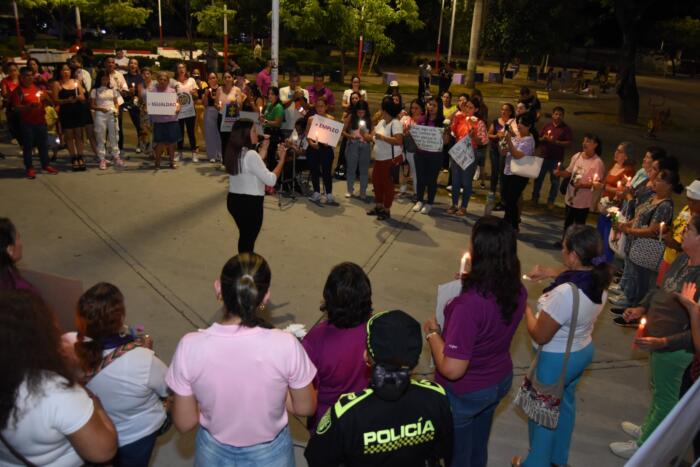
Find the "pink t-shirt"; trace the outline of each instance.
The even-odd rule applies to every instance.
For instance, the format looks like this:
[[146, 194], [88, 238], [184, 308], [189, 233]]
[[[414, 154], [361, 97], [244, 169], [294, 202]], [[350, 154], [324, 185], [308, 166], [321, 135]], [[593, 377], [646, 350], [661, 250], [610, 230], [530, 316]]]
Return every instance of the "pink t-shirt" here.
[[565, 203], [569, 206], [575, 208], [591, 208], [594, 192], [589, 188], [575, 188], [573, 184], [575, 180], [579, 180], [583, 183], [589, 183], [593, 181], [604, 181], [606, 172], [604, 164], [600, 157], [596, 155], [590, 158], [583, 157], [583, 153], [579, 152], [573, 156], [571, 161], [566, 171], [572, 174], [571, 182], [568, 186], [565, 198]]
[[166, 383], [177, 394], [183, 396], [194, 395], [199, 405], [200, 415], [199, 423], [209, 431], [215, 439], [222, 443], [238, 447], [244, 447], [271, 441], [288, 423], [285, 401], [288, 389], [300, 389], [311, 383], [316, 374], [316, 369], [298, 340], [291, 334], [277, 329], [251, 328], [235, 325], [222, 325], [214, 323], [210, 328], [186, 334], [179, 343], [166, 376]]

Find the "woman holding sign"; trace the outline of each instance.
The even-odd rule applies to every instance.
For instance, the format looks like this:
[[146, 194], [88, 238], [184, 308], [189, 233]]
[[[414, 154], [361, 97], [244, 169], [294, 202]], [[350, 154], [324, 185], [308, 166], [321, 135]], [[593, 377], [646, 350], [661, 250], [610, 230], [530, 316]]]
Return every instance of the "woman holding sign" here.
[[322, 175], [325, 191], [327, 204], [334, 204], [334, 199], [332, 193], [332, 168], [334, 156], [333, 147], [319, 142], [318, 143], [316, 131], [310, 132], [316, 116], [332, 119], [334, 119], [333, 115], [327, 114], [327, 102], [325, 97], [320, 96], [316, 98], [315, 106], [316, 114], [309, 118], [306, 132], [309, 145], [307, 152], [307, 158], [311, 171], [311, 179], [314, 191], [309, 198], [312, 201], [318, 203], [321, 201], [320, 187], [320, 178]]
[[204, 91], [203, 99], [204, 111], [204, 129], [206, 150], [208, 159], [211, 163], [215, 163], [221, 159], [222, 152], [221, 145], [221, 140], [219, 132], [219, 110], [217, 104], [216, 96], [218, 92], [219, 85], [216, 73], [210, 72], [207, 78], [208, 87]]
[[504, 206], [504, 219], [510, 222], [516, 232], [519, 231], [520, 216], [518, 204], [521, 196], [529, 180], [528, 178], [513, 174], [510, 169], [512, 159], [519, 159], [524, 157], [533, 155], [535, 148], [535, 142], [533, 137], [530, 132], [534, 125], [535, 119], [531, 113], [527, 112], [517, 117], [517, 125], [518, 135], [514, 134], [512, 126], [508, 125], [505, 127], [506, 133], [504, 139], [504, 144], [500, 146], [501, 155], [505, 157], [505, 163], [502, 190], [502, 199]]
[[178, 161], [182, 156], [182, 152], [184, 145], [184, 131], [186, 128], [192, 154], [192, 162], [198, 162], [196, 136], [195, 128], [196, 118], [194, 103], [198, 100], [198, 87], [194, 78], [190, 77], [185, 63], [178, 63], [176, 69], [176, 78], [175, 89], [178, 94], [178, 100], [182, 106], [182, 110], [178, 115], [178, 120], [180, 131], [180, 138], [177, 143], [177, 150], [175, 160]]
[[[428, 214], [432, 208], [437, 191], [437, 180], [442, 163], [442, 142], [438, 151], [429, 151], [417, 144], [417, 149], [415, 155], [415, 176], [417, 179], [417, 201], [413, 208], [413, 212], [419, 212], [423, 214]], [[422, 126], [442, 128], [444, 119], [442, 103], [437, 97], [429, 97], [426, 102], [426, 113], [418, 120], [417, 125]], [[426, 187], [428, 194], [427, 203], [424, 204]]]
[[258, 152], [254, 149], [258, 144], [258, 134], [252, 122], [245, 120], [237, 120], [233, 125], [227, 146], [224, 151], [224, 162], [226, 171], [229, 175], [229, 191], [227, 201], [227, 208], [234, 220], [239, 230], [238, 253], [253, 252], [256, 240], [262, 226], [263, 216], [263, 206], [266, 186], [274, 186], [284, 167], [286, 149], [284, 145], [278, 145], [278, 161], [272, 172], [268, 170], [263, 159], [267, 156], [269, 144], [269, 138], [264, 138]]
[[[220, 113], [219, 126], [223, 118], [227, 111], [227, 106], [232, 105], [234, 109], [229, 109], [229, 113], [238, 114], [244, 99], [246, 97], [243, 93], [240, 88], [234, 85], [234, 76], [228, 71], [223, 73], [223, 85], [217, 88], [215, 103]], [[221, 147], [222, 153], [227, 145], [231, 130], [220, 126], [219, 129], [220, 133]]]
[[[153, 125], [153, 142], [155, 145], [155, 168], [159, 170], [160, 166], [161, 157], [164, 151], [168, 153], [170, 160], [170, 168], [175, 169], [176, 167], [175, 147], [181, 136], [177, 115], [180, 109], [180, 104], [175, 97], [175, 112], [169, 115], [155, 115], [151, 114], [150, 118]], [[176, 93], [175, 89], [169, 85], [170, 79], [165, 72], [160, 72], [157, 77], [157, 84], [152, 93]]]
[[[452, 205], [446, 213], [461, 216], [466, 215], [469, 200], [472, 193], [472, 184], [475, 172], [478, 166], [478, 161], [485, 157], [485, 148], [488, 141], [487, 129], [484, 121], [477, 117], [478, 112], [481, 106], [481, 101], [476, 98], [469, 98], [465, 95], [466, 99], [459, 99], [459, 111], [453, 115], [451, 129], [457, 143], [466, 137], [470, 137], [470, 143], [474, 151], [474, 160], [464, 168], [460, 167], [455, 161], [451, 161], [452, 181]], [[462, 191], [462, 202], [458, 209], [460, 191]]]
[[371, 155], [371, 149], [372, 135], [371, 137], [372, 125], [369, 109], [367, 102], [363, 100], [358, 102], [351, 107], [350, 114], [344, 127], [343, 136], [348, 140], [345, 150], [345, 155], [347, 167], [346, 178], [347, 176], [347, 189], [346, 198], [350, 198], [354, 196], [354, 185], [356, 172], [359, 166], [360, 190], [360, 198], [364, 201], [366, 197], [366, 191], [368, 183], [368, 172]]

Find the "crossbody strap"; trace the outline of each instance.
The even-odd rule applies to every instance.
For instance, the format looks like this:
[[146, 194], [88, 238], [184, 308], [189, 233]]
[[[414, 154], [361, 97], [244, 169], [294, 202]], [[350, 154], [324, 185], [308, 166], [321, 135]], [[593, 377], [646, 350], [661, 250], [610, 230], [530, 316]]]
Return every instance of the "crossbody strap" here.
[[0, 432], [0, 441], [5, 445], [12, 455], [20, 461], [27, 467], [38, 467], [30, 461], [23, 455], [19, 452], [6, 440], [4, 436]]
[[103, 358], [99, 366], [92, 372], [86, 375], [86, 382], [90, 380], [95, 377], [98, 373], [108, 366], [117, 359], [135, 348], [144, 346], [143, 342], [139, 340], [136, 340], [120, 346], [116, 348], [109, 354]]

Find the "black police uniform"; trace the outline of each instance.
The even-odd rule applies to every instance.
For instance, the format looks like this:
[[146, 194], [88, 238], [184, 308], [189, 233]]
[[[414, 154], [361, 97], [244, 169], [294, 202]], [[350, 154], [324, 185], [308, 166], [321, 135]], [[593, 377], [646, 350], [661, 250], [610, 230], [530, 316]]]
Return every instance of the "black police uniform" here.
[[447, 466], [452, 456], [453, 424], [449, 402], [444, 389], [440, 385], [426, 380], [418, 381], [412, 380], [405, 392], [397, 401], [382, 400], [372, 388], [356, 393], [344, 394], [322, 417], [305, 451], [305, 456], [310, 467], [329, 467], [342, 465], [346, 467], [361, 466], [365, 467], [378, 466], [420, 467], [441, 465], [439, 460], [443, 458]]

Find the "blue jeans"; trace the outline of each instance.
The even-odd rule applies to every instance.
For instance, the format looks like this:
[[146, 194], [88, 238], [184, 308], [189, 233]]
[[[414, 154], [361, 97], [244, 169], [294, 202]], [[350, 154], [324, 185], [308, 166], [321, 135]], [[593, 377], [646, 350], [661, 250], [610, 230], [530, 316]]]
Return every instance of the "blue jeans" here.
[[[595, 346], [591, 343], [579, 351], [571, 352], [566, 371], [564, 391], [561, 403], [559, 420], [556, 429], [546, 428], [532, 421], [528, 422], [530, 449], [527, 458], [522, 462], [522, 466], [529, 467], [549, 467], [553, 464], [560, 465], [566, 465], [568, 461], [569, 451], [575, 420], [575, 389], [585, 369], [592, 362]], [[564, 353], [541, 352], [536, 371], [538, 379], [544, 384], [553, 384], [558, 380], [562, 368]]]
[[32, 168], [32, 151], [34, 147], [37, 147], [39, 154], [42, 168], [48, 166], [49, 162], [47, 140], [48, 134], [46, 125], [35, 125], [22, 123], [20, 128], [21, 130], [23, 145], [23, 156], [25, 168], [26, 169]]
[[152, 452], [158, 435], [158, 430], [138, 440], [118, 448], [117, 456], [114, 461], [114, 467], [148, 467]]
[[226, 467], [230, 466], [241, 467], [294, 467], [295, 465], [292, 442], [287, 425], [272, 441], [245, 447], [237, 447], [221, 443], [214, 438], [205, 428], [200, 426], [196, 438], [196, 450], [194, 467]]
[[598, 220], [597, 225], [597, 229], [601, 237], [603, 244], [603, 252], [606, 258], [607, 262], [612, 263], [616, 254], [610, 249], [609, 242], [609, 238], [612, 227], [612, 220], [608, 216], [604, 214], [600, 214]]
[[479, 151], [483, 151], [483, 149], [476, 149], [475, 154], [476, 160], [472, 163], [463, 171], [458, 164], [451, 162], [452, 184], [452, 205], [457, 206], [459, 202], [460, 188], [463, 190], [462, 201], [460, 207], [466, 210], [473, 191], [472, 187], [473, 179], [478, 164], [476, 154]]
[[540, 192], [546, 175], [549, 174], [550, 180], [550, 188], [547, 200], [547, 203], [552, 204], [556, 199], [559, 187], [560, 181], [559, 177], [555, 176], [554, 171], [559, 161], [550, 157], [549, 159], [544, 159], [540, 172], [537, 178], [535, 179], [533, 189], [532, 198], [535, 202], [539, 200]]
[[[657, 271], [650, 270], [635, 264], [627, 257], [625, 258], [624, 269], [619, 285], [624, 294], [628, 306], [632, 307], [637, 306], [644, 297], [655, 285]], [[626, 247], [628, 255], [631, 248], [630, 239], [633, 237], [627, 236], [627, 243], [630, 247]]]
[[361, 142], [356, 140], [349, 140], [346, 145], [345, 153], [346, 165], [346, 173], [347, 189], [348, 193], [354, 193], [354, 183], [359, 166], [360, 190], [361, 196], [366, 196], [368, 181], [368, 171], [371, 157], [370, 152], [371, 147], [370, 144]]
[[486, 467], [488, 459], [488, 441], [495, 410], [499, 403], [511, 388], [513, 376], [511, 372], [497, 384], [480, 390], [459, 395], [455, 394], [448, 388], [446, 390], [453, 416], [454, 432], [454, 438], [452, 467]]

